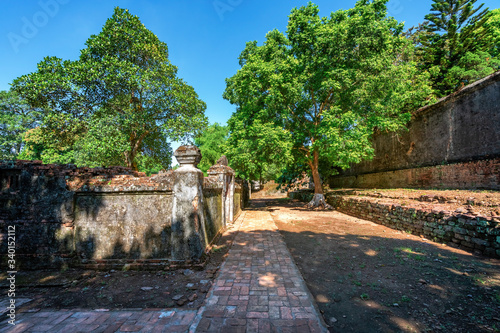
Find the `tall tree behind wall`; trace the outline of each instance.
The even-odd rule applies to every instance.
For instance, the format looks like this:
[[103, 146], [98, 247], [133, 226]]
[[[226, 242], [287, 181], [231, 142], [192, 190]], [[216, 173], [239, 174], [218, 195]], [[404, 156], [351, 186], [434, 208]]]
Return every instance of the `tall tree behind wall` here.
[[221, 156], [225, 154], [225, 145], [227, 140], [228, 134], [228, 128], [217, 123], [215, 123], [210, 125], [201, 133], [197, 136], [194, 140], [195, 145], [199, 147], [202, 155], [202, 158], [198, 166], [205, 174], [210, 167], [214, 165]]
[[107, 20], [101, 32], [88, 39], [79, 59], [75, 61], [63, 60], [56, 57], [47, 57], [39, 64], [36, 72], [22, 76], [14, 81], [13, 88], [33, 106], [52, 110], [44, 119], [36, 134], [31, 135], [31, 143], [51, 147], [55, 154], [52, 158], [58, 160], [57, 152], [67, 152], [78, 164], [91, 166], [121, 164], [137, 169], [139, 157], [146, 158], [167, 168], [170, 164], [172, 153], [169, 141], [187, 141], [199, 132], [206, 124], [205, 103], [199, 99], [194, 89], [177, 76], [177, 68], [169, 62], [167, 45], [143, 25], [138, 18], [124, 9], [116, 8], [112, 17]]
[[431, 12], [425, 16], [426, 21], [423, 25], [423, 33], [420, 39], [420, 48], [419, 53], [422, 58], [422, 68], [430, 72], [434, 90], [439, 97], [445, 96], [469, 84], [498, 70], [500, 63], [499, 59], [489, 52], [494, 51], [494, 26], [492, 14], [487, 8], [483, 8], [484, 4], [475, 7], [476, 0], [433, 0]]

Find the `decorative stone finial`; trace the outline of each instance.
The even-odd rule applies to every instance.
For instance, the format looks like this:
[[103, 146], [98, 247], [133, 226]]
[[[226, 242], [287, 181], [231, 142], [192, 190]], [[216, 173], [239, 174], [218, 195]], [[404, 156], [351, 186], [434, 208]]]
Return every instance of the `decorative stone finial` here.
[[183, 145], [178, 148], [174, 153], [174, 155], [179, 163], [181, 167], [184, 166], [190, 166], [197, 167], [197, 166], [200, 161], [202, 157], [200, 150], [198, 147], [191, 145]]
[[221, 165], [228, 166], [228, 160], [226, 156], [224, 155], [223, 155], [217, 160], [216, 164]]

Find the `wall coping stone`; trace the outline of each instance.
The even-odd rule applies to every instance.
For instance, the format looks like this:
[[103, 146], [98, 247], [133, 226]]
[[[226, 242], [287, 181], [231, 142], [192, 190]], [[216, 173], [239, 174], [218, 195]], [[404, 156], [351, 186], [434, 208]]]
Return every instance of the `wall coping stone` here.
[[417, 110], [412, 114], [415, 116], [419, 116], [437, 107], [439, 107], [447, 103], [455, 100], [459, 97], [472, 93], [489, 85], [497, 81], [500, 81], [500, 70], [492, 74], [470, 84], [459, 90], [444, 97], [443, 97], [436, 102], [432, 104], [424, 106]]

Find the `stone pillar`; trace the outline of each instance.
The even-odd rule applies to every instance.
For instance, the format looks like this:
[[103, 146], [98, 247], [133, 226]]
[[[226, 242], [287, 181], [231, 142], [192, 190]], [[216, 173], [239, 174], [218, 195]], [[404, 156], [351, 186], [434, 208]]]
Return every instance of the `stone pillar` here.
[[181, 166], [173, 172], [173, 194], [172, 217], [171, 239], [172, 251], [172, 259], [185, 261], [199, 259], [207, 246], [206, 241], [205, 223], [203, 199], [203, 172], [196, 167], [201, 159], [201, 154], [199, 149], [195, 146], [181, 146], [175, 151], [174, 155]]
[[228, 174], [227, 177], [227, 188], [228, 194], [226, 199], [227, 207], [226, 205], [227, 218], [227, 222], [231, 222], [230, 223], [234, 222], [234, 203], [235, 181], [235, 176], [233, 171], [232, 173]]
[[235, 178], [235, 174], [234, 170], [227, 165], [227, 160], [224, 155], [216, 165], [212, 166], [206, 173], [210, 176], [216, 176], [218, 180], [222, 185], [222, 214], [223, 226], [226, 227], [228, 223], [232, 223], [234, 216], [234, 204]]

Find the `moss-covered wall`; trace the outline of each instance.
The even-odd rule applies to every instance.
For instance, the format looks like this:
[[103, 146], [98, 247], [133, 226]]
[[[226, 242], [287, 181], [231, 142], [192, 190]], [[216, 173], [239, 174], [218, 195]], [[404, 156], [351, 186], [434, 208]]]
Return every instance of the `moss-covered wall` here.
[[396, 229], [423, 236], [434, 241], [447, 244], [454, 247], [492, 257], [500, 257], [500, 223], [496, 218], [463, 214], [452, 212], [429, 209], [421, 209], [409, 208], [399, 205], [379, 203], [363, 198], [335, 195], [327, 195], [327, 201], [339, 211], [354, 216], [368, 220]]
[[207, 240], [209, 245], [223, 228], [222, 203], [222, 188], [205, 188], [203, 192], [204, 198], [205, 225], [205, 229], [207, 234]]
[[[6, 267], [8, 257], [7, 240], [9, 228], [16, 227], [16, 268], [21, 269], [56, 268], [64, 264], [95, 268], [124, 265], [133, 265], [139, 268], [149, 265], [168, 265], [171, 258], [172, 176], [170, 172], [149, 177], [126, 168], [78, 168], [73, 165], [45, 165], [38, 161], [0, 162], [0, 255], [2, 267]], [[224, 218], [222, 210], [222, 185], [217, 179], [206, 177], [203, 187], [206, 240], [209, 245], [224, 228]], [[235, 214], [240, 208], [240, 191], [234, 200]]]
[[76, 197], [74, 230], [75, 248], [81, 258], [94, 259], [105, 259], [140, 258], [144, 259], [169, 258], [171, 250], [170, 245], [170, 235], [172, 202], [171, 193], [167, 192], [124, 192], [120, 193], [104, 193], [78, 194]]
[[[376, 202], [370, 198], [345, 195], [339, 195], [332, 193], [326, 193], [327, 202], [340, 212], [374, 222], [395, 229], [404, 231], [423, 236], [431, 240], [468, 251], [482, 254], [492, 257], [500, 257], [500, 221], [494, 217], [477, 216], [447, 211], [437, 210], [433, 207], [418, 209], [405, 207], [401, 205]], [[288, 193], [289, 197], [303, 201], [310, 201], [313, 195], [312, 191], [303, 190]]]
[[234, 218], [236, 219], [240, 213], [242, 208], [242, 199], [241, 190], [239, 191], [235, 191], [234, 196], [233, 206]]

